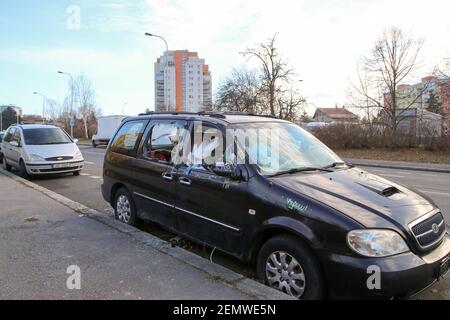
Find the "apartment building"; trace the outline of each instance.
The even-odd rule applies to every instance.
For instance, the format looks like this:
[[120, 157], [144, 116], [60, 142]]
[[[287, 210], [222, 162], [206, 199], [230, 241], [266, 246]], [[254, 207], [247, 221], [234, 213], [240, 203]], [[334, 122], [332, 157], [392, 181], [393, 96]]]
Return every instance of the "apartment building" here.
[[204, 59], [200, 59], [197, 52], [191, 52], [187, 50], [178, 50], [174, 51], [166, 51], [162, 56], [158, 58], [155, 64], [155, 111], [173, 111], [198, 112], [211, 110], [212, 106], [212, 97], [211, 74], [209, 68]]

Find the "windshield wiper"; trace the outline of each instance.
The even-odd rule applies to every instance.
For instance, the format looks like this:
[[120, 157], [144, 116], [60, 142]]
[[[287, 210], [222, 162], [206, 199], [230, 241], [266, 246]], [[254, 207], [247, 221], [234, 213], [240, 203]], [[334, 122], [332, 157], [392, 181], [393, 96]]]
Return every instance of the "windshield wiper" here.
[[294, 168], [289, 170], [283, 171], [278, 172], [278, 173], [267, 176], [270, 177], [275, 177], [287, 174], [292, 174], [302, 172], [318, 171], [327, 172], [333, 172], [333, 170], [326, 168], [307, 167], [302, 167], [304, 168]]

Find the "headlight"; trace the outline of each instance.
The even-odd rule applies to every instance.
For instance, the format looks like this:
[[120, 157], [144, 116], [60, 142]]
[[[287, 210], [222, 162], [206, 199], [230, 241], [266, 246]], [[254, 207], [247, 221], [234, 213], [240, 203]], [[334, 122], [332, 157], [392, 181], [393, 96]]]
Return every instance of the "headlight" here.
[[83, 159], [82, 153], [79, 151], [77, 151], [74, 156], [74, 159]]
[[357, 253], [367, 257], [385, 257], [403, 253], [409, 251], [409, 248], [401, 236], [397, 232], [390, 230], [355, 230], [348, 233], [347, 240], [349, 247]]
[[44, 161], [46, 160], [42, 157], [38, 155], [34, 154], [30, 154], [28, 157], [28, 160], [31, 161]]

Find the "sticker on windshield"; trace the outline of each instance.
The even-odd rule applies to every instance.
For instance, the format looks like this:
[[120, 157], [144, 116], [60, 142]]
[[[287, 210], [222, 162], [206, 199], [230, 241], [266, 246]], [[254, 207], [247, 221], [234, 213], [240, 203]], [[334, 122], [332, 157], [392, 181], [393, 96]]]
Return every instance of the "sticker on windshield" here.
[[309, 207], [308, 205], [298, 203], [298, 202], [290, 198], [287, 198], [287, 206], [289, 210], [291, 210], [295, 211], [299, 213], [306, 213]]

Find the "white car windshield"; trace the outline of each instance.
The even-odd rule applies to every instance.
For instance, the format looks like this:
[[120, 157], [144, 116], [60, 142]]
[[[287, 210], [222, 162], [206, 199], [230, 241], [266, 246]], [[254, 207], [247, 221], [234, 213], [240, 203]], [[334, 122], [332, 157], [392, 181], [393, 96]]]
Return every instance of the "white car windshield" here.
[[231, 126], [236, 130], [234, 134], [242, 153], [244, 148], [246, 156], [246, 161], [257, 165], [263, 175], [273, 175], [294, 170], [298, 170], [316, 168], [328, 168], [344, 163], [337, 155], [311, 134], [296, 125], [290, 123], [274, 122], [264, 122], [260, 123], [248, 123]]
[[25, 143], [27, 145], [44, 145], [61, 144], [65, 144], [72, 143], [72, 141], [68, 135], [63, 131], [59, 128], [31, 128], [29, 129], [24, 129], [23, 131]]

